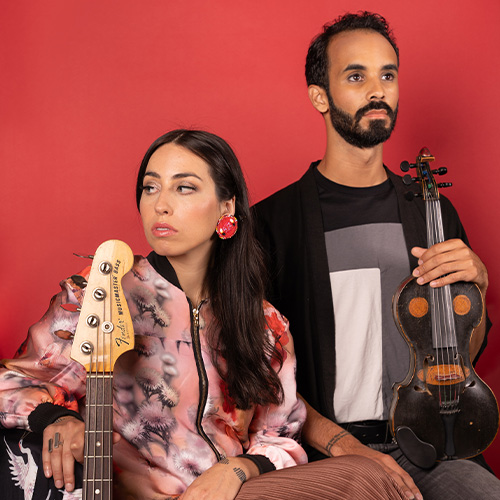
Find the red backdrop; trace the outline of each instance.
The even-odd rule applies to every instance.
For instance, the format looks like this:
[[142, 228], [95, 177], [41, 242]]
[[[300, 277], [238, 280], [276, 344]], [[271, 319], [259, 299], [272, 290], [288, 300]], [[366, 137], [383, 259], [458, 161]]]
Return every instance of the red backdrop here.
[[[148, 252], [134, 204], [134, 175], [144, 151], [157, 136], [179, 126], [200, 127], [218, 133], [232, 144], [244, 167], [254, 202], [298, 178], [311, 161], [322, 157], [325, 140], [322, 119], [309, 103], [302, 69], [308, 44], [323, 23], [348, 10], [368, 9], [383, 13], [392, 24], [401, 50], [401, 96], [398, 126], [386, 147], [385, 162], [395, 170], [402, 159], [413, 159], [424, 144], [437, 156], [439, 165], [447, 164], [454, 187], [445, 191], [458, 208], [472, 244], [488, 267], [491, 281], [486, 302], [494, 325], [488, 347], [476, 370], [500, 397], [499, 336], [500, 269], [497, 256], [500, 239], [494, 221], [498, 212], [498, 169], [496, 163], [496, 131], [500, 114], [498, 49], [500, 45], [500, 3], [495, 0], [434, 0], [406, 1], [256, 0], [123, 1], [27, 0], [3, 3], [0, 21], [0, 148], [2, 203], [1, 227], [0, 357], [10, 357], [25, 336], [28, 326], [42, 315], [50, 298], [58, 289], [57, 281], [85, 266], [71, 252], [92, 253], [103, 240], [117, 237], [128, 242], [137, 254]], [[485, 455], [500, 474], [499, 438]]]

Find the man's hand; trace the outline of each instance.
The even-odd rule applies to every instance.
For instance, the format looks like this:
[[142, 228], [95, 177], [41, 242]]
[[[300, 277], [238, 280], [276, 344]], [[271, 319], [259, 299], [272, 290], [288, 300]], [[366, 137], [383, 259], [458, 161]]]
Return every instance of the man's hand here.
[[[360, 455], [370, 459], [378, 463], [400, 488], [408, 499], [424, 500], [422, 496], [410, 475], [403, 469], [398, 464], [390, 455], [379, 452], [369, 447], [364, 445], [348, 432], [336, 445], [335, 456], [350, 455]], [[342, 428], [338, 428], [340, 429], [342, 433]]]
[[360, 455], [368, 458], [378, 463], [401, 489], [409, 500], [415, 499], [422, 500], [423, 498], [421, 494], [410, 475], [403, 469], [398, 464], [391, 456], [374, 450], [364, 445], [340, 426], [323, 416], [312, 407], [298, 394], [305, 404], [307, 409], [307, 418], [303, 428], [302, 434], [304, 441], [315, 448], [322, 453], [332, 457], [346, 455]]
[[428, 249], [418, 247], [414, 247], [411, 251], [412, 255], [418, 258], [418, 267], [414, 269], [412, 276], [417, 277], [417, 284], [423, 284], [429, 283], [431, 287], [441, 287], [448, 284], [460, 281], [475, 282], [479, 287], [484, 297], [488, 286], [488, 274], [485, 266], [476, 254], [460, 239], [452, 239], [434, 245]]
[[229, 457], [222, 460], [207, 470], [196, 479], [191, 484], [180, 497], [179, 500], [233, 500], [237, 495], [243, 483], [252, 477], [258, 476], [259, 472], [257, 466], [251, 461], [247, 459], [239, 457]]
[[[417, 247], [412, 248], [411, 253], [419, 259], [418, 266], [413, 272], [413, 276], [417, 278], [417, 283], [421, 285], [428, 283], [432, 287], [437, 288], [460, 281], [474, 282], [478, 285], [484, 300], [488, 284], [488, 275], [485, 265], [475, 253], [460, 239], [452, 239], [434, 245], [428, 249]], [[486, 315], [483, 315], [482, 321], [475, 329], [469, 344], [470, 358], [474, 360], [482, 345], [486, 331]]]

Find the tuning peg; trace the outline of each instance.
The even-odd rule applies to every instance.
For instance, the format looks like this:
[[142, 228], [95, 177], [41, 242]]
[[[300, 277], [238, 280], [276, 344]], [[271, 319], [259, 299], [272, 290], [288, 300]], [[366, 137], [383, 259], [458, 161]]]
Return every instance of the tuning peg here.
[[415, 198], [421, 197], [423, 195], [420, 193], [414, 193], [413, 191], [409, 191], [405, 193], [405, 197], [408, 201], [412, 201]]
[[86, 287], [87, 286], [87, 282], [84, 277], [83, 277], [79, 275], [72, 275], [71, 278], [72, 281], [78, 286], [82, 289]]
[[89, 255], [85, 255], [74, 253], [72, 254], [76, 256], [76, 257], [83, 258], [93, 259], [94, 257], [94, 255], [88, 254]]
[[415, 182], [418, 182], [418, 178], [412, 176], [408, 174], [405, 174], [402, 179], [404, 184], [409, 186], [410, 185]]
[[453, 186], [451, 182], [444, 182], [446, 183], [441, 183], [437, 184], [438, 188], [445, 188]]
[[61, 304], [61, 308], [69, 312], [80, 312], [81, 308], [77, 305], [72, 303], [64, 303], [66, 304]]
[[440, 167], [440, 168], [431, 171], [435, 175], [443, 175], [447, 173], [447, 168], [445, 167]]
[[400, 169], [404, 172], [408, 172], [410, 168], [414, 168], [415, 166], [414, 164], [410, 164], [409, 162], [405, 160], [406, 161], [402, 161], [400, 165]]

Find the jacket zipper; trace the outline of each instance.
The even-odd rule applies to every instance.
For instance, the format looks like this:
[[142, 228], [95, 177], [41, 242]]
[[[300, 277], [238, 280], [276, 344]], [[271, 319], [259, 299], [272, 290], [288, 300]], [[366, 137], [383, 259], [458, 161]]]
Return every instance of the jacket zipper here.
[[203, 360], [201, 350], [201, 345], [199, 329], [199, 311], [204, 302], [205, 301], [201, 301], [198, 307], [193, 307], [190, 300], [188, 299], [191, 312], [191, 319], [193, 348], [199, 379], [199, 401], [196, 420], [196, 426], [199, 434], [211, 448], [215, 454], [218, 462], [222, 457], [218, 450], [203, 429], [202, 422], [203, 415], [208, 398], [208, 379]]

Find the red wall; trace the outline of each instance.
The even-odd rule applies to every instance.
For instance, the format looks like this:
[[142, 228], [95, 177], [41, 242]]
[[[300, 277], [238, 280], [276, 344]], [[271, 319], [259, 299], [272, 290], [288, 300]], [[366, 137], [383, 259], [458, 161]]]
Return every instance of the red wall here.
[[[385, 162], [396, 170], [400, 160], [413, 158], [424, 144], [436, 155], [439, 164], [448, 166], [454, 187], [446, 191], [460, 212], [472, 245], [488, 266], [491, 283], [486, 302], [494, 324], [488, 349], [476, 367], [480, 375], [500, 397], [499, 336], [500, 268], [498, 258], [499, 173], [496, 154], [500, 115], [498, 50], [500, 46], [500, 3], [494, 0], [349, 1], [313, 0], [241, 1], [173, 0], [123, 1], [27, 0], [3, 3], [0, 21], [0, 145], [2, 214], [1, 223], [0, 357], [11, 356], [26, 334], [28, 326], [42, 315], [52, 294], [58, 291], [58, 280], [85, 266], [71, 252], [92, 253], [104, 239], [119, 238], [127, 241], [138, 254], [148, 252], [134, 204], [134, 176], [142, 155], [154, 138], [174, 127], [202, 127], [220, 134], [232, 144], [244, 166], [254, 202], [299, 177], [311, 160], [321, 158], [324, 146], [323, 121], [309, 103], [302, 69], [308, 44], [323, 23], [348, 10], [366, 9], [379, 11], [391, 21], [401, 50], [401, 102], [397, 128], [386, 148]], [[485, 454], [500, 474], [500, 439]]]

